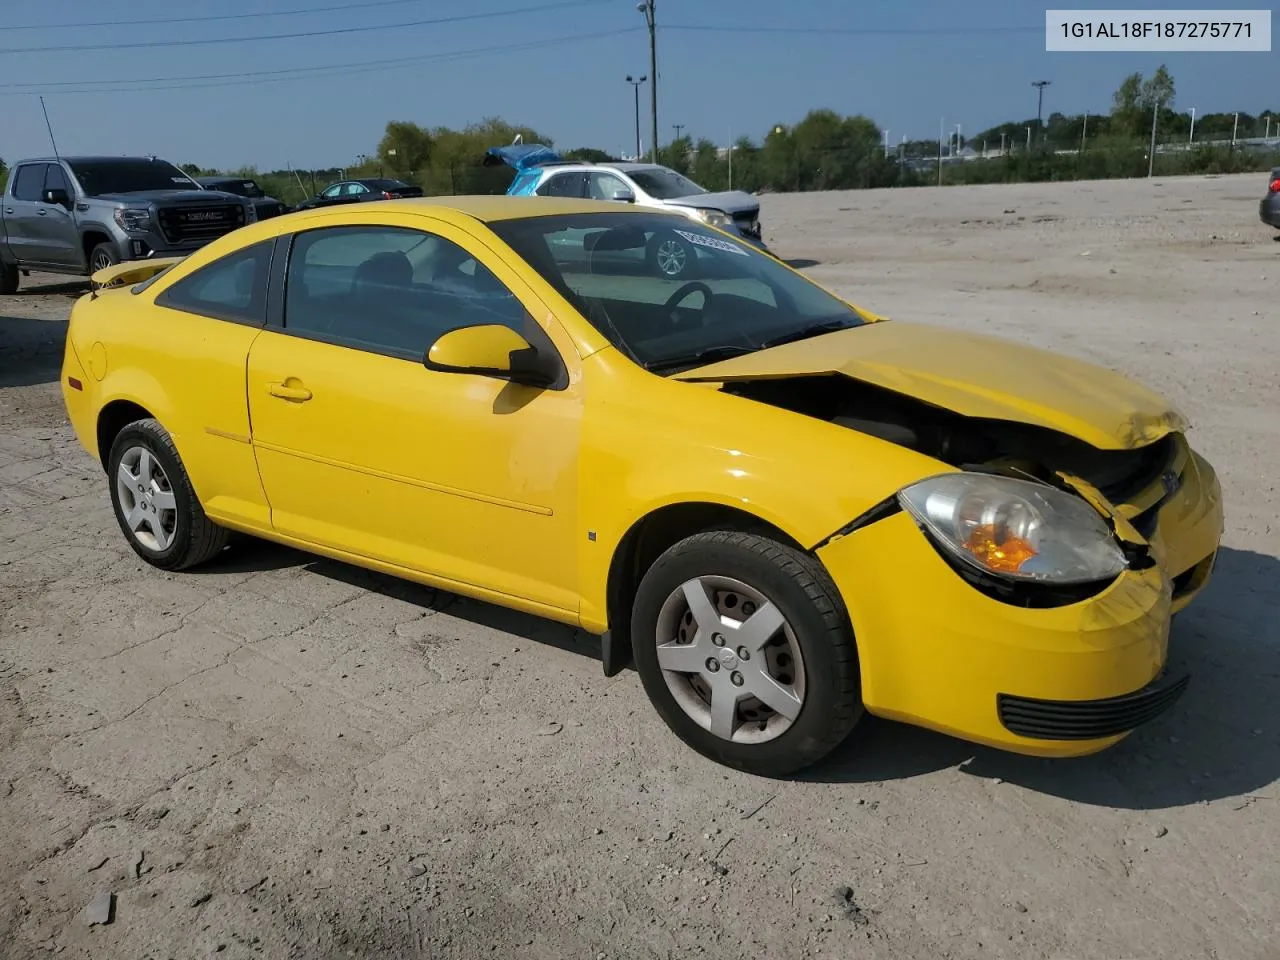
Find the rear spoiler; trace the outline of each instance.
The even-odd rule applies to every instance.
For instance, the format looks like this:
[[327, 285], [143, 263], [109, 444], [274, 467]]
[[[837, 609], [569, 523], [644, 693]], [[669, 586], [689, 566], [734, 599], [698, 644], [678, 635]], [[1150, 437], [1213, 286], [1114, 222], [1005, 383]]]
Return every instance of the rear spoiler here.
[[182, 261], [186, 257], [170, 257], [166, 258], [156, 258], [139, 261], [127, 261], [103, 268], [92, 273], [90, 279], [95, 291], [99, 288], [120, 286], [139, 283], [148, 279]]

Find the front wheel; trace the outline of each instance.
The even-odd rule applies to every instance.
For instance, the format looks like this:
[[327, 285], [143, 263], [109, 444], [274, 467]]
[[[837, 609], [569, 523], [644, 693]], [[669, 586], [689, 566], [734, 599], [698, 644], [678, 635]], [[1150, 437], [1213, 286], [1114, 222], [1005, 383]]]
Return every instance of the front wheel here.
[[0, 262], [0, 295], [8, 295], [16, 293], [19, 286], [19, 271], [17, 266]]
[[689, 280], [697, 274], [697, 257], [694, 245], [690, 244], [673, 231], [661, 231], [651, 238], [646, 249], [646, 255], [651, 271], [660, 277], [672, 280]]
[[632, 614], [634, 658], [648, 696], [670, 729], [694, 750], [722, 764], [760, 776], [783, 777], [816, 763], [844, 740], [862, 715], [857, 655], [847, 614], [837, 589], [820, 563], [802, 552], [755, 534], [723, 531], [695, 534], [667, 550], [642, 577]]
[[107, 462], [112, 504], [121, 529], [133, 550], [152, 566], [169, 571], [184, 569], [208, 561], [227, 545], [230, 532], [208, 520], [195, 493], [170, 435], [155, 419], [146, 419], [129, 424], [117, 436], [111, 447]]

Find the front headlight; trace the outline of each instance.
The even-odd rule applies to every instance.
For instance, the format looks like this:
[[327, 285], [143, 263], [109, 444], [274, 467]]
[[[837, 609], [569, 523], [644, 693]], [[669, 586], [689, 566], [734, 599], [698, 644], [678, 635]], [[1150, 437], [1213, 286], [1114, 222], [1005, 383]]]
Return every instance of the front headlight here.
[[246, 224], [257, 222], [258, 218], [256, 204], [250, 203], [246, 205]]
[[732, 222], [732, 218], [723, 212], [718, 210], [697, 208], [692, 211], [695, 218], [711, 226], [718, 227], [722, 227], [729, 226]]
[[980, 571], [1013, 580], [1058, 584], [1080, 584], [1113, 578], [1126, 568], [1126, 558], [1101, 515], [1084, 500], [1044, 484], [1001, 476], [971, 473], [935, 476], [902, 489], [898, 495], [900, 503], [948, 552]]
[[127, 231], [144, 231], [148, 229], [150, 224], [150, 216], [147, 208], [116, 208], [113, 212], [114, 219], [121, 228]]

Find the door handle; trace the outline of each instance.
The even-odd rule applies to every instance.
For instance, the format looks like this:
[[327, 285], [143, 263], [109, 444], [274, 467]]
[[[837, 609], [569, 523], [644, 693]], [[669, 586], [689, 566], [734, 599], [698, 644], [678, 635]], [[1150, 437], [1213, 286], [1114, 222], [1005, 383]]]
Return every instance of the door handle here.
[[46, 216], [47, 212], [46, 210], [42, 209], [38, 209], [36, 213], [40, 216]]
[[313, 395], [309, 389], [284, 382], [274, 382], [268, 384], [268, 391], [272, 396], [296, 402], [302, 402], [311, 399]]

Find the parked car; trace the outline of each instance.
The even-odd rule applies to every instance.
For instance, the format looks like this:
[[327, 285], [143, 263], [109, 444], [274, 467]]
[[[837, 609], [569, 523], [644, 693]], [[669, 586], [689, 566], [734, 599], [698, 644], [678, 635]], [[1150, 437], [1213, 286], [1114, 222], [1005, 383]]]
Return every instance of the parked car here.
[[[1267, 193], [1261, 201], [1259, 211], [1260, 219], [1266, 224], [1280, 230], [1280, 167], [1274, 167], [1270, 174]], [[1280, 239], [1278, 234], [1276, 239]]]
[[420, 197], [424, 194], [421, 187], [413, 186], [396, 179], [373, 178], [340, 181], [330, 185], [318, 194], [298, 204], [295, 209], [300, 210], [343, 204], [416, 197]]
[[[590, 163], [564, 160], [545, 144], [516, 144], [489, 148], [485, 160], [487, 165], [506, 164], [517, 171], [507, 193], [512, 196], [538, 196], [608, 200], [671, 211], [725, 231], [767, 252], [762, 236], [759, 199], [742, 191], [710, 192], [678, 172], [657, 164], [621, 162]], [[673, 278], [689, 279], [696, 275], [698, 262], [696, 246], [674, 231], [658, 235], [647, 255], [651, 268]]]
[[278, 199], [268, 196], [253, 178], [226, 176], [202, 176], [194, 178], [206, 189], [234, 194], [251, 200], [256, 211], [258, 220], [263, 220], [289, 212], [289, 207]]
[[1187, 444], [1188, 423], [1165, 398], [1105, 368], [991, 337], [883, 318], [846, 302], [757, 248], [691, 221], [684, 233], [714, 260], [705, 280], [681, 282], [592, 263], [595, 252], [640, 247], [669, 228], [671, 214], [605, 202], [495, 196], [401, 201], [267, 220], [223, 238], [165, 270], [121, 264], [103, 278], [127, 282], [78, 300], [70, 317], [61, 380], [67, 413], [81, 444], [104, 468], [113, 511], [132, 550], [154, 567], [177, 571], [215, 558], [234, 529], [599, 633], [607, 676], [633, 661], [656, 710], [679, 738], [714, 760], [761, 775], [784, 775], [817, 761], [844, 739], [865, 711], [1017, 752], [1053, 757], [1100, 751], [1171, 707], [1188, 679], [1165, 671], [1170, 620], [1209, 582], [1224, 524], [1220, 486], [1212, 467]]
[[0, 293], [15, 292], [20, 276], [33, 270], [82, 276], [123, 261], [187, 254], [257, 218], [252, 202], [229, 193], [207, 190], [172, 163], [152, 157], [83, 157], [25, 159], [14, 166], [0, 204]]

